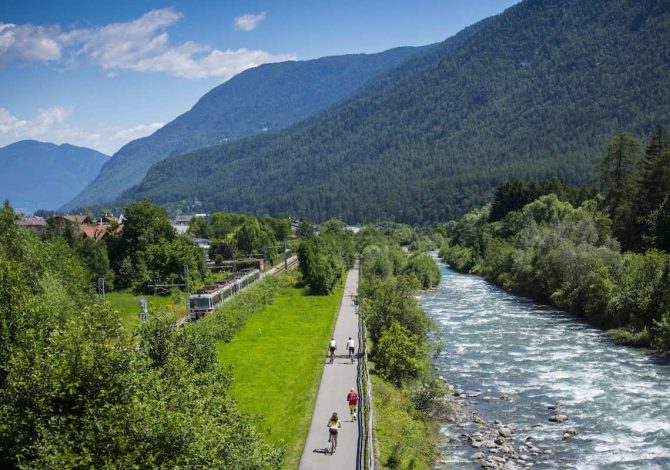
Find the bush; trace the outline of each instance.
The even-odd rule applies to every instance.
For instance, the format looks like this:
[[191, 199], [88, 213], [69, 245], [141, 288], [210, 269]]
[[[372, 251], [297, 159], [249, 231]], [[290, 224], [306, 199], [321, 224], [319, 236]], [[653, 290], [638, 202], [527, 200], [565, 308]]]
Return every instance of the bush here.
[[649, 332], [646, 328], [640, 331], [635, 332], [625, 328], [609, 329], [606, 334], [610, 340], [617, 344], [621, 345], [639, 347], [646, 347], [650, 346], [650, 336]]
[[418, 377], [426, 365], [426, 352], [423, 347], [423, 341], [416, 335], [414, 335], [395, 320], [390, 327], [383, 329], [376, 350], [374, 357], [377, 372], [396, 386], [400, 386], [404, 382]]
[[458, 271], [465, 272], [470, 272], [476, 264], [477, 260], [475, 255], [472, 249], [468, 247], [457, 245], [450, 245], [448, 241], [445, 247], [443, 246], [439, 253], [440, 258], [446, 263]]
[[431, 374], [419, 381], [410, 388], [410, 399], [415, 409], [427, 416], [442, 416], [446, 410], [445, 396], [447, 396], [449, 390], [445, 382]]
[[421, 282], [423, 288], [427, 289], [438, 285], [441, 277], [439, 268], [433, 257], [425, 253], [411, 258], [404, 269], [404, 273], [410, 273], [415, 275]]
[[663, 351], [670, 351], [670, 310], [667, 310], [659, 321], [655, 321], [652, 330], [653, 334], [652, 345], [657, 348]]
[[257, 282], [225, 303], [216, 311], [193, 324], [192, 327], [207, 330], [216, 341], [230, 341], [234, 336], [247, 322], [251, 315], [259, 311], [274, 300], [278, 282], [276, 277], [267, 276], [262, 280]]

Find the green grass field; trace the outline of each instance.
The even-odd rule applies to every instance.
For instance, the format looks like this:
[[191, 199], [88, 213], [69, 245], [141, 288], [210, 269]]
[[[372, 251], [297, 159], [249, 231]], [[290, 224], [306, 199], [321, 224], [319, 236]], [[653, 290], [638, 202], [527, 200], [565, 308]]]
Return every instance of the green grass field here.
[[[218, 350], [219, 361], [234, 367], [232, 392], [242, 410], [261, 418], [257, 428], [266, 435], [269, 442], [276, 443], [283, 441], [287, 451], [285, 468], [297, 468], [310, 423], [324, 364], [328, 341], [333, 330], [343, 291], [340, 285], [331, 296], [306, 296], [303, 289], [293, 287], [280, 286], [273, 304], [253, 316], [247, 324], [230, 343], [220, 343]], [[297, 280], [296, 273], [284, 275], [293, 281]]]
[[174, 298], [170, 296], [137, 295], [125, 292], [112, 292], [105, 295], [106, 301], [111, 303], [112, 307], [119, 312], [124, 326], [128, 332], [132, 332], [139, 322], [139, 315], [140, 309], [138, 301], [142, 298], [147, 300], [149, 314], [156, 309], [160, 307], [176, 310], [178, 316], [185, 314], [185, 306], [183, 302], [176, 306]]

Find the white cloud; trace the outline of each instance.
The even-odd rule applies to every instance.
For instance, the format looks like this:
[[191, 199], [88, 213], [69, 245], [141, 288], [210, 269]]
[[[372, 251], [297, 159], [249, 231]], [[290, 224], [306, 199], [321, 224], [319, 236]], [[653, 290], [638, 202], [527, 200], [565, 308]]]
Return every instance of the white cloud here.
[[57, 39], [59, 32], [59, 27], [51, 27], [47, 28], [39, 26], [34, 26], [30, 24], [20, 25], [0, 22], [0, 63], [15, 61], [20, 62], [39, 62], [55, 60], [61, 58], [61, 47]]
[[150, 124], [140, 124], [130, 128], [120, 129], [113, 133], [113, 139], [121, 143], [119, 147], [130, 141], [152, 134], [157, 130], [163, 127], [164, 123], [155, 122]]
[[266, 16], [266, 12], [262, 12], [256, 15], [252, 14], [248, 14], [236, 17], [234, 20], [234, 29], [237, 30], [250, 31], [256, 28], [259, 23], [264, 20]]
[[40, 109], [34, 119], [20, 119], [14, 116], [6, 108], [0, 108], [0, 147], [19, 140], [33, 139], [60, 144], [65, 143], [93, 148], [109, 155], [113, 154], [122, 146], [131, 141], [151, 134], [162, 127], [164, 123], [139, 124], [127, 128], [116, 126], [86, 129], [70, 124], [67, 120], [72, 113], [71, 108], [59, 107]]
[[[151, 11], [141, 17], [125, 23], [114, 23], [99, 27], [75, 29], [64, 32], [57, 26], [45, 28], [41, 26], [4, 24], [0, 23], [0, 63], [19, 62], [40, 62], [64, 60], [71, 64], [84, 61], [98, 65], [112, 78], [122, 70], [141, 72], [168, 73], [174, 76], [192, 79], [215, 77], [227, 79], [246, 69], [263, 63], [293, 60], [295, 56], [286, 54], [274, 55], [264, 51], [241, 48], [236, 50], [219, 50], [190, 41], [172, 46], [167, 29], [182, 19], [182, 14], [170, 7]], [[235, 19], [236, 28], [239, 20], [239, 29], [252, 30], [265, 16], [265, 12], [258, 15], [245, 15]]]
[[39, 138], [47, 133], [56, 126], [62, 124], [71, 112], [70, 108], [54, 107], [46, 109], [39, 109], [36, 117], [32, 120], [23, 120], [17, 118], [4, 108], [0, 108], [0, 135], [23, 139], [30, 139]]

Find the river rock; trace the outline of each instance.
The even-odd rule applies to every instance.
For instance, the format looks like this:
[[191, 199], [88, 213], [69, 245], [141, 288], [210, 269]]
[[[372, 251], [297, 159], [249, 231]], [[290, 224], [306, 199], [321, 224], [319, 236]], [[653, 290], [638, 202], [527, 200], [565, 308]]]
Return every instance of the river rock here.
[[485, 455], [483, 452], [478, 452], [474, 454], [471, 457], [472, 460], [479, 460], [484, 459]]
[[552, 415], [549, 419], [549, 421], [554, 422], [561, 423], [566, 421], [569, 419], [567, 415], [563, 414], [554, 414], [556, 415]]
[[568, 440], [572, 438], [572, 434], [566, 432], [566, 433], [563, 434], [562, 439], [563, 440]]
[[565, 433], [567, 433], [573, 435], [577, 434], [577, 430], [573, 427], [569, 427], [571, 428], [566, 429]]
[[508, 427], [503, 427], [498, 430], [499, 435], [506, 438], [510, 437], [512, 434], [512, 430]]
[[550, 410], [556, 410], [558, 409], [558, 405], [552, 404], [554, 405], [549, 405], [546, 407]]
[[495, 448], [498, 446], [494, 441], [490, 440], [484, 440], [481, 445], [482, 447], [491, 448]]
[[534, 428], [538, 428], [543, 427], [543, 424], [538, 424], [540, 423], [536, 424], [535, 424], [530, 427]]
[[512, 446], [505, 444], [506, 445], [502, 445], [500, 448], [501, 451], [507, 454], [512, 454], [516, 451], [515, 450]]
[[477, 416], [475, 416], [472, 421], [475, 423], [480, 424], [486, 424], [486, 421], [485, 421], [481, 418]]

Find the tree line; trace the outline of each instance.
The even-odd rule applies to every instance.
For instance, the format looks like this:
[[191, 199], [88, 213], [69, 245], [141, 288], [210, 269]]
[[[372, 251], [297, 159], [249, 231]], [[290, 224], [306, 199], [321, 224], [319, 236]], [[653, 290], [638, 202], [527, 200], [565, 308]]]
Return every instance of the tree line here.
[[[149, 286], [157, 284], [184, 284], [185, 266], [188, 266], [188, 281], [192, 289], [201, 286], [207, 279], [208, 271], [203, 250], [196, 245], [192, 237], [177, 234], [165, 209], [147, 200], [125, 206], [123, 227], [114, 222], [101, 239], [96, 240], [86, 237], [79, 225], [56, 214], [48, 216], [45, 237], [64, 239], [89, 269], [92, 284], [99, 278], [104, 278], [107, 290], [123, 290], [128, 289], [138, 292], [149, 292]], [[225, 261], [244, 257], [248, 254], [258, 255], [262, 253], [271, 259], [283, 251], [283, 243], [291, 234], [289, 219], [261, 218], [229, 213], [215, 212], [208, 218], [194, 217], [189, 227], [190, 236], [212, 238], [208, 255], [219, 266]]]

